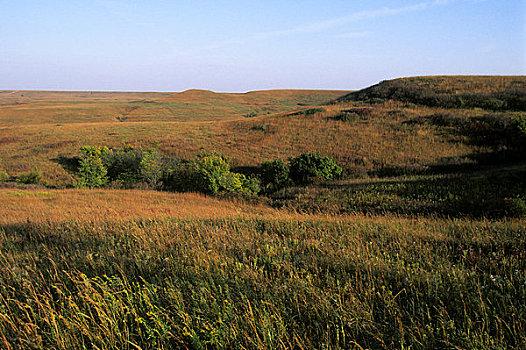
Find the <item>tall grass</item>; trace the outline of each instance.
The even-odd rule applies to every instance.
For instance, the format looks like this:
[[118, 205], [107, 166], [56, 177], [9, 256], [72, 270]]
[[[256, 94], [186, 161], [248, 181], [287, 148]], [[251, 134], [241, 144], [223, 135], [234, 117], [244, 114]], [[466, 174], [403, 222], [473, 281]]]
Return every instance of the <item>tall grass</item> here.
[[526, 341], [526, 231], [523, 223], [515, 221], [415, 220], [392, 217], [356, 217], [352, 220], [289, 219], [283, 220], [247, 218], [212, 220], [165, 219], [114, 223], [84, 223], [78, 222], [1, 225], [0, 232], [0, 343], [6, 349], [26, 348], [57, 349], [86, 348], [150, 349], [165, 348], [369, 348], [522, 348]]

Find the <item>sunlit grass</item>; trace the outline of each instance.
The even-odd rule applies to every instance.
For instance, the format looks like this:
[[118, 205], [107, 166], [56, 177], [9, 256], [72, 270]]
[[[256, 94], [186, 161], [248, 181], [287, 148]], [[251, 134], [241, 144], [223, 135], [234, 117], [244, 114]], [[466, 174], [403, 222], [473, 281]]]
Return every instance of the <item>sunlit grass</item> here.
[[206, 220], [170, 218], [113, 223], [109, 221], [89, 224], [78, 222], [3, 225], [0, 229], [1, 254], [0, 263], [0, 342], [6, 348], [153, 348], [350, 348], [399, 348], [411, 346], [415, 348], [520, 348], [526, 340], [525, 277], [525, 233], [523, 223], [517, 221], [417, 220], [392, 217], [358, 217], [348, 220], [239, 218]]

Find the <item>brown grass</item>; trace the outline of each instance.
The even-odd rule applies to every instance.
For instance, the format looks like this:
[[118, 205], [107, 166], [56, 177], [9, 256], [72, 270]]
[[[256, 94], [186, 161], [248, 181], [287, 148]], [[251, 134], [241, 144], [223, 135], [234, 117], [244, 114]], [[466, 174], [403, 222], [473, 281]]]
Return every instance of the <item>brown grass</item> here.
[[101, 222], [137, 219], [154, 219], [170, 217], [176, 217], [192, 219], [200, 219], [244, 217], [269, 217], [280, 218], [291, 217], [292, 214], [277, 211], [268, 207], [237, 203], [233, 201], [224, 201], [194, 193], [177, 194], [154, 191], [130, 190], [83, 190], [79, 189], [61, 190], [37, 189], [15, 189], [2, 188], [0, 192], [0, 201], [2, 205], [0, 212], [0, 224], [14, 224], [30, 222], [36, 223], [73, 221]]

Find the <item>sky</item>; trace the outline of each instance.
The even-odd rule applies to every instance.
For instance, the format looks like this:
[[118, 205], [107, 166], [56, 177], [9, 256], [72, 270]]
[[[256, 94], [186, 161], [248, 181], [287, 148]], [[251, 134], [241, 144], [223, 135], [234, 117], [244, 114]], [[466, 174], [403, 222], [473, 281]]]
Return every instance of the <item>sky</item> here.
[[271, 0], [253, 1], [205, 0], [183, 1], [153, 0], [62, 0], [0, 0], [0, 90], [165, 91], [181, 91], [193, 88], [237, 92], [282, 88], [319, 89], [359, 89], [386, 79], [420, 75], [526, 75], [526, 0], [400, 0], [396, 1], [304, 0]]

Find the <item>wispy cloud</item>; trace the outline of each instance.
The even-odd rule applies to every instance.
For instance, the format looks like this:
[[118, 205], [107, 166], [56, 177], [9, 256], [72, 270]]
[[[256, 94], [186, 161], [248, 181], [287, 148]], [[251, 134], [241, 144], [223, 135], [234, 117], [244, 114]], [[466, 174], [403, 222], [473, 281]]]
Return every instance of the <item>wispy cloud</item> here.
[[333, 28], [342, 26], [353, 22], [374, 19], [382, 17], [387, 17], [412, 12], [424, 10], [436, 6], [443, 6], [456, 1], [457, 0], [436, 0], [432, 1], [423, 2], [413, 5], [395, 8], [386, 7], [370, 10], [366, 10], [353, 13], [344, 16], [308, 24], [282, 30], [263, 32], [254, 34], [253, 37], [257, 39], [264, 39], [279, 36], [284, 36], [294, 34], [321, 32]]
[[338, 38], [342, 38], [346, 39], [349, 38], [362, 38], [369, 37], [371, 34], [371, 32], [367, 31], [362, 31], [360, 32], [350, 32], [336, 35], [335, 37]]
[[[423, 11], [435, 7], [443, 6], [463, 0], [434, 0], [430, 1], [425, 1], [412, 5], [393, 8], [389, 7], [385, 7], [369, 10], [360, 11], [343, 16], [289, 28], [278, 30], [254, 33], [245, 37], [232, 38], [225, 40], [214, 42], [203, 47], [178, 53], [179, 55], [188, 56], [192, 56], [201, 53], [234, 45], [238, 45], [249, 42], [299, 34], [305, 34], [323, 32], [335, 28], [342, 27], [350, 23], [367, 20], [372, 20], [377, 18], [394, 16], [412, 12]], [[369, 36], [371, 32], [351, 32], [338, 35], [339, 38], [356, 38]]]

